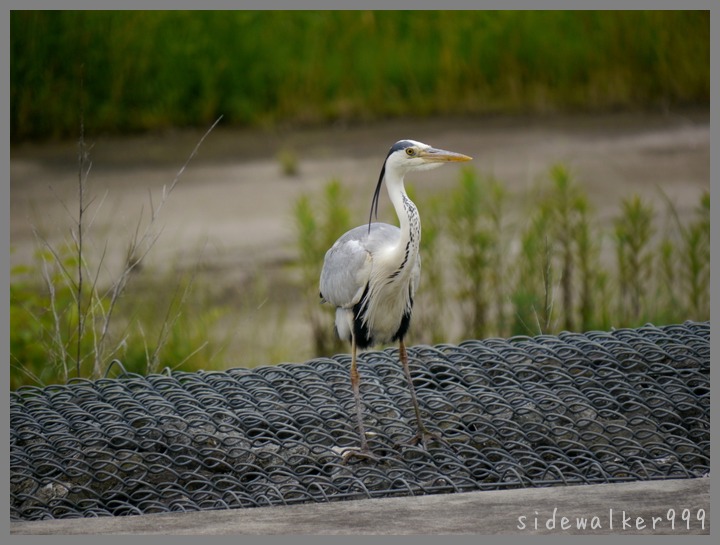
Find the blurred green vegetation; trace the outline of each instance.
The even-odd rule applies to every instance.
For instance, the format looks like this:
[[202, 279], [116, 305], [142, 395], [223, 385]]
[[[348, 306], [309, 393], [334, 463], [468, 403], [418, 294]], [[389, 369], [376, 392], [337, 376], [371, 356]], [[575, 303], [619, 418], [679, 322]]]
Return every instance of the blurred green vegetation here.
[[320, 209], [318, 214], [312, 200], [306, 193], [295, 202], [294, 215], [299, 255], [298, 264], [301, 274], [301, 283], [303, 291], [303, 298], [306, 303], [306, 315], [310, 326], [314, 352], [318, 354], [334, 354], [342, 351], [344, 345], [337, 338], [332, 325], [328, 326], [326, 315], [320, 307], [318, 295], [318, 284], [326, 252], [342, 234], [352, 227], [349, 199], [339, 179], [333, 179], [326, 184]]
[[77, 306], [78, 285], [71, 275], [78, 258], [73, 247], [61, 247], [56, 252], [46, 247], [37, 250], [33, 264], [16, 266], [11, 269], [10, 300], [10, 385], [12, 389], [25, 385], [42, 385], [62, 383], [78, 376], [95, 379], [101, 378], [116, 359], [126, 371], [144, 374], [157, 373], [167, 366], [175, 370], [193, 371], [200, 369], [212, 369], [223, 365], [228, 338], [218, 334], [218, 325], [229, 312], [229, 307], [212, 299], [210, 286], [201, 284], [189, 274], [179, 278], [175, 272], [160, 275], [153, 271], [140, 272], [117, 306], [114, 319], [106, 324], [105, 319], [112, 304], [108, 292], [85, 284], [82, 291], [85, 303], [83, 311], [84, 327], [79, 330]]
[[208, 125], [221, 114], [228, 125], [270, 126], [279, 122], [305, 123], [440, 114], [540, 112], [621, 108], [667, 108], [677, 105], [710, 104], [710, 19], [708, 11], [445, 11], [430, 12], [372, 11], [11, 11], [10, 23], [11, 137], [16, 142], [24, 139], [75, 136], [81, 109], [89, 132], [121, 132], [155, 130], [173, 126]]
[[[546, 176], [529, 192], [511, 193], [503, 181], [470, 168], [463, 169], [451, 194], [422, 200], [413, 197], [423, 215], [423, 237], [421, 243], [423, 274], [416, 300], [410, 336], [413, 344], [457, 343], [465, 339], [498, 336], [556, 334], [562, 331], [582, 331], [641, 326], [649, 322], [658, 325], [709, 320], [710, 244], [710, 192], [703, 193], [693, 215], [682, 223], [671, 201], [663, 214], [635, 193], [621, 201], [609, 227], [600, 223], [581, 183], [564, 164], [551, 165]], [[300, 264], [319, 269], [305, 281], [314, 290], [317, 285], [321, 257], [300, 252]], [[302, 196], [295, 211], [296, 219], [304, 224], [320, 225], [303, 204], [308, 197]], [[313, 328], [331, 332], [335, 313], [329, 308]], [[315, 239], [337, 232], [333, 223], [324, 223]], [[331, 355], [338, 351], [336, 346], [323, 347], [316, 343], [316, 355]], [[452, 322], [460, 326], [450, 333]], [[333, 180], [326, 191], [338, 182]], [[297, 241], [302, 244], [302, 232]]]
[[[581, 183], [565, 165], [553, 165], [532, 190], [512, 193], [503, 181], [470, 168], [461, 171], [458, 182], [448, 195], [414, 198], [423, 214], [422, 260], [424, 268], [410, 335], [412, 344], [455, 343], [465, 339], [495, 336], [554, 334], [563, 330], [584, 331], [709, 319], [710, 247], [710, 192], [704, 192], [693, 215], [682, 221], [670, 200], [663, 213], [635, 194], [623, 199], [609, 224], [601, 224]], [[265, 274], [241, 290], [241, 305], [231, 302], [227, 293], [215, 293], [211, 284], [188, 275], [179, 279], [174, 269], [163, 275], [144, 267], [133, 274], [132, 283], [121, 298], [104, 349], [98, 350], [98, 337], [110, 302], [105, 292], [86, 287], [86, 325], [81, 341], [81, 377], [100, 378], [116, 359], [126, 370], [143, 374], [158, 372], [167, 366], [188, 371], [272, 363], [289, 357], [293, 361], [348, 351], [333, 335], [334, 309], [319, 304], [317, 286], [324, 253], [341, 233], [360, 220], [351, 215], [350, 196], [337, 178], [329, 181], [319, 199], [302, 194], [293, 210], [298, 260], [274, 284], [295, 285], [295, 295], [283, 295], [272, 309], [258, 313], [270, 296]], [[77, 285], [72, 276], [77, 262], [77, 247], [60, 248], [53, 253], [47, 246], [40, 248], [33, 264], [11, 270], [10, 301], [11, 387], [62, 383], [76, 376], [75, 354], [78, 336]], [[294, 305], [302, 306], [308, 332], [297, 336], [288, 330], [286, 315]], [[268, 342], [260, 332], [271, 331]]]

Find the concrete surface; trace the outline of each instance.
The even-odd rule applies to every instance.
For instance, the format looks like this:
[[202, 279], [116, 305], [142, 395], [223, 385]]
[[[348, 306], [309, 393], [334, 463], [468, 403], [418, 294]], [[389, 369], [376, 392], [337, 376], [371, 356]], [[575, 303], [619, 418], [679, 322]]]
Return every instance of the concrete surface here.
[[[710, 533], [710, 478], [693, 479], [459, 493], [455, 494], [375, 499], [229, 510], [135, 516], [53, 520], [36, 522], [16, 522], [11, 524], [11, 534], [164, 534], [171, 535], [306, 534], [373, 534], [650, 534], [681, 535]], [[586, 529], [578, 528], [578, 518], [586, 520]]]

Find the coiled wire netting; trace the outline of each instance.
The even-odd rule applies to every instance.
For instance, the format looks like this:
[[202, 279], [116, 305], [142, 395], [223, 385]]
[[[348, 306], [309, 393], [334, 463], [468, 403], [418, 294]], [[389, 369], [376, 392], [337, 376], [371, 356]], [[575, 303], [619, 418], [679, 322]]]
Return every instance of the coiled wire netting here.
[[172, 373], [144, 376], [126, 374], [117, 379], [75, 380], [66, 385], [19, 389], [11, 394], [11, 518], [15, 520], [150, 513], [245, 507], [403, 495], [705, 476], [710, 470], [710, 324], [687, 322], [681, 325], [559, 335], [466, 341], [458, 345], [419, 346], [408, 349], [413, 379], [426, 424], [447, 442], [410, 446], [416, 428], [408, 390], [395, 349], [363, 353], [359, 359], [367, 432], [376, 461], [351, 457], [343, 464], [342, 452], [357, 445], [347, 354], [308, 362], [220, 372]]

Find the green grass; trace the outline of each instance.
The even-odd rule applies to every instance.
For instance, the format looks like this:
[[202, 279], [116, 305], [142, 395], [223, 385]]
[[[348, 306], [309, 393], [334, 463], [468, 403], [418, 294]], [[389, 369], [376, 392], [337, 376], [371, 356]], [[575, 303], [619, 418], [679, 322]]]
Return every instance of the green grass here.
[[[622, 213], [615, 219], [614, 226], [615, 246], [617, 255], [618, 273], [618, 281], [620, 292], [617, 312], [621, 319], [634, 322], [639, 321], [648, 313], [647, 306], [645, 284], [655, 268], [655, 252], [650, 246], [654, 231], [653, 223], [654, 213], [653, 208], [642, 201], [639, 196], [634, 195], [622, 201], [621, 207]], [[662, 248], [660, 254], [666, 249]]]
[[13, 141], [41, 137], [75, 137], [79, 108], [83, 108], [90, 133], [156, 130], [176, 126], [206, 126], [222, 114], [226, 125], [268, 126], [283, 122], [306, 123], [441, 114], [540, 112], [709, 104], [710, 17], [708, 11], [360, 11], [231, 11], [12, 11], [10, 21], [11, 136]]
[[[76, 366], [76, 344], [78, 337], [75, 288], [67, 282], [52, 256], [39, 251], [33, 266], [16, 267], [11, 273], [10, 300], [10, 382], [13, 389], [26, 384], [43, 385], [65, 382], [78, 376], [89, 378], [99, 378], [105, 375], [113, 360], [118, 360], [127, 371], [143, 374], [160, 372], [167, 367], [176, 370], [221, 369], [227, 359], [225, 352], [229, 339], [217, 335], [217, 325], [230, 314], [230, 307], [211, 299], [210, 287], [199, 282], [189, 274], [179, 279], [173, 271], [163, 275], [149, 269], [138, 272], [116, 309], [105, 340], [105, 348], [97, 347], [103, 319], [109, 308], [108, 298], [92, 297], [88, 289], [87, 300], [92, 302], [93, 309], [87, 311], [86, 332], [81, 336], [80, 365]], [[43, 269], [48, 269], [50, 284], [41, 279]], [[64, 251], [66, 263], [73, 259]]]
[[[662, 216], [647, 202], [635, 194], [621, 201], [610, 226], [600, 225], [585, 190], [566, 166], [559, 164], [549, 168], [546, 176], [528, 195], [511, 193], [502, 181], [469, 168], [463, 169], [457, 184], [449, 196], [414, 199], [423, 213], [423, 276], [413, 316], [412, 342], [432, 344], [491, 336], [528, 335], [640, 326], [648, 322], [658, 324], [709, 319], [709, 193], [703, 194], [693, 219], [683, 224], [669, 202], [663, 234], [658, 231]], [[306, 224], [318, 225], [310, 208], [304, 209]], [[319, 268], [307, 277], [309, 284], [315, 287]], [[316, 344], [317, 354], [330, 355], [337, 347], [326, 351]], [[331, 311], [327, 311], [327, 331], [332, 328]], [[321, 264], [320, 250], [309, 262]], [[309, 202], [309, 196], [303, 196], [298, 204]], [[323, 227], [313, 237], [322, 238]], [[461, 328], [451, 328], [454, 319]], [[345, 211], [342, 201], [335, 204]]]
[[455, 250], [452, 261], [456, 270], [456, 292], [451, 294], [461, 305], [464, 327], [463, 336], [470, 338], [480, 338], [504, 329], [505, 319], [505, 305], [501, 295], [504, 290], [505, 268], [503, 242], [503, 225], [507, 193], [501, 183], [492, 177], [478, 176], [474, 169], [466, 168], [461, 173], [458, 186], [450, 196], [448, 210], [435, 212], [447, 219], [447, 232], [452, 241], [452, 246]]

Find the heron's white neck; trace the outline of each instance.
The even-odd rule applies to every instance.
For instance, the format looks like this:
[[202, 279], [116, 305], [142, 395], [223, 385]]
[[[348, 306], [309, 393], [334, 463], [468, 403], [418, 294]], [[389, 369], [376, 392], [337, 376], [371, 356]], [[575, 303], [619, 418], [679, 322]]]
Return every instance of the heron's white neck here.
[[417, 208], [407, 195], [404, 186], [404, 174], [399, 174], [392, 172], [387, 172], [385, 178], [388, 194], [399, 219], [401, 234], [400, 243], [392, 250], [400, 266], [410, 265], [407, 270], [411, 270], [418, 253], [421, 235], [420, 217]]

